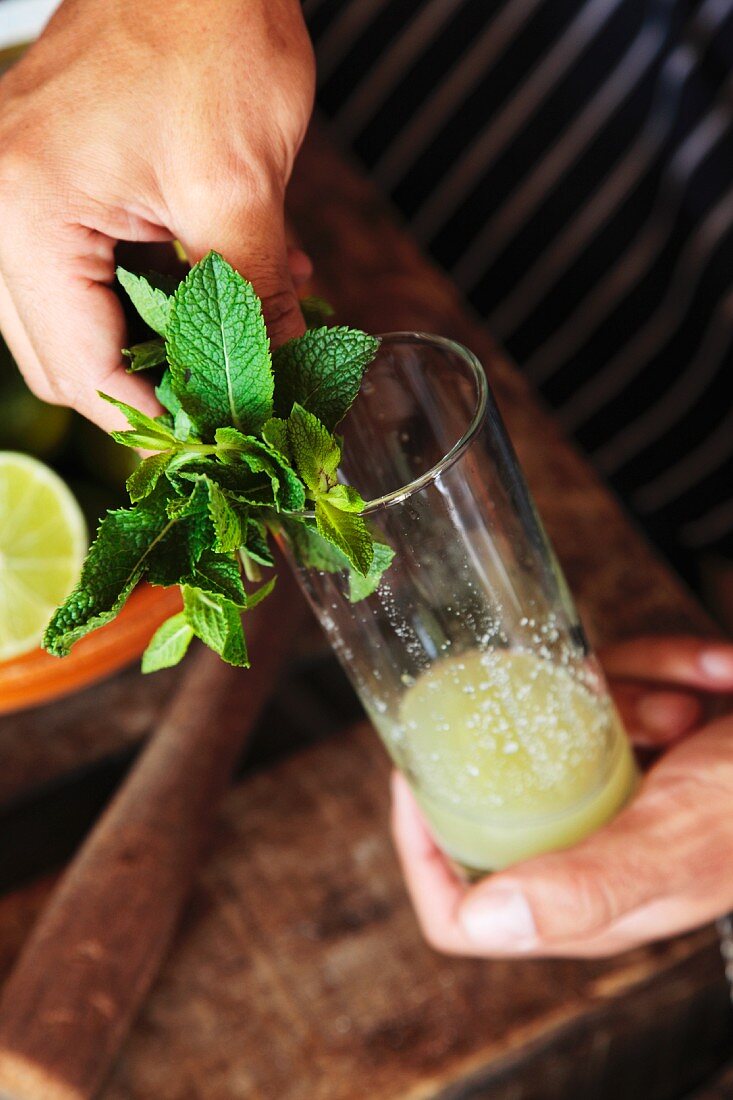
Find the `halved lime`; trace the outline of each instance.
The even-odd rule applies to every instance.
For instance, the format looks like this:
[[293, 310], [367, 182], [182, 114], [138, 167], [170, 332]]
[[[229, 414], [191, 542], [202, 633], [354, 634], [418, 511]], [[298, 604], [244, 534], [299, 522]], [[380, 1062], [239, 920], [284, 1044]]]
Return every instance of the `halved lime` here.
[[34, 648], [40, 643], [44, 629], [54, 609], [69, 593], [78, 579], [87, 544], [87, 536], [83, 514], [72, 493], [58, 475], [37, 459], [15, 452], [0, 452], [0, 660], [7, 660]]

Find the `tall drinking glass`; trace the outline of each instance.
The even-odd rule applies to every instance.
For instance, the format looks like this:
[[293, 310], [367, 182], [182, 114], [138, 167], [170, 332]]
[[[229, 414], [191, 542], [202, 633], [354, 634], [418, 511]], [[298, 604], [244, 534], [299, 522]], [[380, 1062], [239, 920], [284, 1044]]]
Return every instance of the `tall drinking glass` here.
[[370, 501], [365, 514], [377, 537], [395, 550], [395, 559], [372, 596], [352, 603], [348, 575], [295, 566], [304, 591], [393, 760], [407, 778], [441, 848], [470, 875], [484, 873], [544, 851], [569, 846], [606, 822], [632, 794], [636, 780], [634, 760], [595, 656], [591, 652], [559, 566], [542, 527], [479, 362], [468, 350], [444, 338], [411, 333], [386, 335], [356, 403], [344, 423], [344, 476]]

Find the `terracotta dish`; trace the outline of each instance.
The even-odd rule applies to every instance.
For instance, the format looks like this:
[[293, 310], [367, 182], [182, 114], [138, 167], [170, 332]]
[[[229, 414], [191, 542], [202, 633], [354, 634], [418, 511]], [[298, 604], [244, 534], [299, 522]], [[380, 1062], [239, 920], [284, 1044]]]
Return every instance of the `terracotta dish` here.
[[167, 618], [182, 608], [179, 588], [163, 589], [143, 584], [137, 588], [120, 614], [115, 620], [76, 643], [69, 656], [62, 658], [52, 657], [39, 648], [15, 659], [0, 663], [0, 713], [22, 709], [51, 701], [92, 684], [139, 658], [157, 627]]

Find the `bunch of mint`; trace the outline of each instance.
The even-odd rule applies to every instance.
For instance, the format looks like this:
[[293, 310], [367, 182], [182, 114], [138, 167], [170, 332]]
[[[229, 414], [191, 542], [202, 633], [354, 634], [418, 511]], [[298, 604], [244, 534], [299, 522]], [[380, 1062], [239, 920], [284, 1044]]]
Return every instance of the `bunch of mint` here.
[[154, 418], [102, 394], [127, 417], [130, 429], [111, 433], [120, 444], [153, 452], [141, 462], [127, 482], [132, 507], [109, 512], [101, 523], [76, 588], [54, 614], [44, 636], [45, 649], [63, 657], [77, 639], [114, 618], [140, 579], [161, 586], [181, 585], [184, 609], [158, 628], [143, 656], [143, 671], [151, 671], [180, 662], [194, 634], [232, 665], [249, 666], [241, 615], [271, 592], [275, 577], [251, 591], [244, 585], [262, 582], [261, 568], [275, 565], [267, 538], [284, 533], [301, 565], [332, 571], [349, 570], [350, 599], [359, 600], [375, 589], [394, 552], [375, 540], [360, 513], [365, 505], [357, 490], [337, 480], [342, 442], [333, 432], [357, 396], [363, 374], [380, 346], [376, 337], [342, 327], [315, 327], [271, 353], [260, 303], [251, 285], [215, 252], [210, 252], [175, 289], [159, 277], [142, 277], [120, 269], [117, 276], [143, 319], [160, 336], [128, 350], [132, 370], [163, 368], [156, 394], [166, 412]]

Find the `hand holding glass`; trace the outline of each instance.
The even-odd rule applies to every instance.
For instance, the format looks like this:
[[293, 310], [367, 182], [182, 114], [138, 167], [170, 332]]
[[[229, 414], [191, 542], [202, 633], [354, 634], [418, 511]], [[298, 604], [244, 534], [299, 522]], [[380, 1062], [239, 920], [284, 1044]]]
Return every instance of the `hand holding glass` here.
[[370, 502], [365, 515], [380, 539], [392, 547], [396, 556], [373, 595], [352, 603], [347, 575], [295, 567], [307, 596], [391, 756], [410, 783], [440, 846], [470, 876], [481, 874], [578, 841], [610, 819], [633, 793], [638, 773], [596, 658], [589, 648], [560, 569], [546, 537], [478, 361], [465, 348], [439, 337], [407, 333], [387, 335], [344, 424], [344, 475]]

